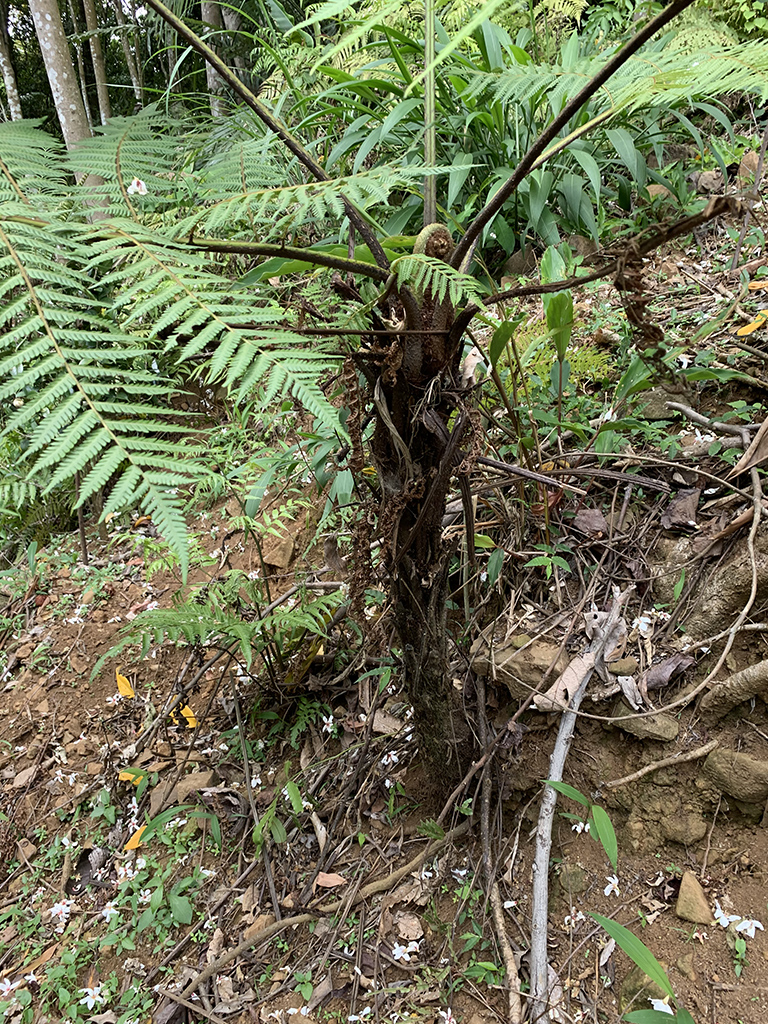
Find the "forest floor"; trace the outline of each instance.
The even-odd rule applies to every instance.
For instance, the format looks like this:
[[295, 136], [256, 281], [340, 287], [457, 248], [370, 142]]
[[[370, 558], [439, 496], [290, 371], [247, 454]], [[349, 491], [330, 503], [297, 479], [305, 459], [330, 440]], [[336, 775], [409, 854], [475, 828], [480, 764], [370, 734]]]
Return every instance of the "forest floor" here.
[[[522, 979], [527, 978], [533, 856], [539, 801], [561, 715], [529, 709], [507, 725], [551, 661], [581, 652], [586, 642], [578, 608], [585, 577], [521, 564], [515, 587], [503, 573], [476, 620], [471, 661], [466, 643], [452, 665], [457, 705], [503, 740], [494, 747], [490, 812], [483, 826], [482, 771], [437, 801], [419, 758], [418, 741], [396, 673], [382, 674], [388, 645], [372, 650], [341, 617], [326, 642], [304, 645], [292, 663], [268, 665], [158, 636], [108, 656], [125, 626], [148, 608], [170, 608], [182, 588], [176, 572], [151, 570], [135, 543], [153, 524], [136, 521], [106, 547], [89, 525], [87, 565], [75, 535], [60, 537], [6, 578], [0, 718], [0, 1010], [12, 1024], [77, 1019], [101, 1022], [260, 1021], [430, 1021], [469, 1024], [509, 1020], [505, 978], [483, 862], [483, 829], [491, 852], [506, 931]], [[759, 688], [722, 716], [707, 715], [695, 700], [663, 710], [700, 684], [730, 641], [718, 679], [764, 660], [764, 525], [747, 547], [748, 521], [722, 538], [722, 530], [751, 508], [749, 489], [736, 492], [722, 480], [728, 468], [709, 451], [719, 430], [663, 413], [653, 422], [680, 441], [673, 456], [639, 434], [622, 458], [591, 462], [595, 477], [574, 476], [603, 520], [576, 519], [588, 503], [561, 489], [548, 511], [590, 575], [599, 608], [605, 608], [613, 585], [636, 584], [623, 656], [628, 676], [690, 653], [689, 664], [650, 694], [646, 708], [662, 712], [646, 731], [622, 717], [613, 694], [585, 702], [563, 778], [608, 812], [619, 838], [615, 871], [579, 803], [561, 797], [553, 834], [547, 947], [560, 990], [552, 1021], [618, 1021], [623, 1011], [650, 1008], [649, 998], [661, 998], [589, 914], [599, 913], [631, 927], [667, 970], [677, 997], [699, 1024], [759, 1024], [768, 1007], [768, 833], [763, 813], [768, 795], [768, 712]], [[717, 327], [704, 341], [722, 367], [734, 363], [751, 379], [703, 386], [695, 395], [666, 395], [716, 419], [740, 401], [753, 421], [767, 379], [765, 328], [750, 334], [751, 353], [734, 346], [734, 330], [760, 311], [728, 268], [735, 242], [720, 225], [708, 237], [649, 261], [647, 279], [659, 321], [691, 339], [708, 322]], [[186, 590], [235, 570], [258, 576], [267, 564], [272, 600], [296, 600], [290, 589], [306, 580], [329, 580], [325, 554], [305, 516], [292, 522], [262, 552], [228, 531], [238, 507], [220, 500], [190, 521], [207, 556], [190, 574]], [[609, 345], [623, 315], [617, 294], [604, 284], [581, 303], [583, 345]], [[718, 604], [746, 561], [758, 571], [758, 599], [747, 618], [752, 632], [727, 633], [749, 595], [750, 574], [729, 606]], [[698, 883], [710, 921], [688, 921], [676, 913], [683, 876]], [[746, 758], [729, 766], [686, 755], [713, 742]], [[765, 263], [759, 240], [751, 235], [740, 257], [753, 274]], [[656, 486], [635, 487], [620, 516], [631, 464]], [[607, 785], [665, 757], [679, 760], [625, 784]], [[509, 672], [481, 668], [489, 642]], [[714, 602], [716, 617], [688, 626]], [[456, 634], [466, 623], [459, 611], [451, 614]], [[679, 551], [703, 536], [707, 546]], [[265, 841], [254, 845], [255, 820]], [[467, 765], [482, 750], [463, 751]]]

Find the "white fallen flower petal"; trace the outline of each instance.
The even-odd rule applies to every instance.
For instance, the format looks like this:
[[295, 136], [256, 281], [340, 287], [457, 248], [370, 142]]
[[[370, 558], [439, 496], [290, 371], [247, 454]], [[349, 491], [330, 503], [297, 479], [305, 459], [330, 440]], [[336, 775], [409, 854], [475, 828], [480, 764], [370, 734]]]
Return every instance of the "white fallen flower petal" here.
[[750, 938], [754, 938], [756, 933], [756, 928], [760, 930], [764, 930], [763, 926], [759, 921], [752, 919], [741, 919], [735, 926], [735, 931], [746, 934]]
[[620, 893], [618, 882], [618, 878], [615, 874], [611, 876], [605, 876], [608, 884], [604, 889], [604, 895], [608, 896], [614, 894], [619, 897]]
[[658, 999], [648, 997], [654, 1011], [668, 1014], [674, 1016], [673, 1010], [669, 1005], [666, 999]]

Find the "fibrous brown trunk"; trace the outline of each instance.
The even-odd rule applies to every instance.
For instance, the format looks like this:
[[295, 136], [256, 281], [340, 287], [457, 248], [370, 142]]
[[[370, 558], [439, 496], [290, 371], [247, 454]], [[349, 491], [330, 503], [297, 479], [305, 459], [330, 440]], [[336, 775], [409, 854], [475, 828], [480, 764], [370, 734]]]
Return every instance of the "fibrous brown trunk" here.
[[[408, 327], [415, 331], [443, 331], [447, 333], [402, 335], [401, 350], [389, 355], [373, 388], [378, 415], [373, 447], [382, 493], [379, 528], [383, 540], [396, 628], [403, 653], [406, 691], [412, 703], [421, 746], [432, 784], [439, 787], [453, 783], [463, 773], [469, 753], [466, 724], [456, 706], [449, 667], [447, 620], [448, 576], [452, 551], [442, 538], [442, 524], [451, 477], [461, 460], [460, 445], [469, 422], [455, 384], [460, 353], [448, 348], [447, 334], [454, 313], [446, 301], [438, 305], [429, 293], [419, 298], [404, 295]], [[445, 260], [454, 246], [449, 233], [442, 225], [431, 224], [421, 234], [413, 251]]]

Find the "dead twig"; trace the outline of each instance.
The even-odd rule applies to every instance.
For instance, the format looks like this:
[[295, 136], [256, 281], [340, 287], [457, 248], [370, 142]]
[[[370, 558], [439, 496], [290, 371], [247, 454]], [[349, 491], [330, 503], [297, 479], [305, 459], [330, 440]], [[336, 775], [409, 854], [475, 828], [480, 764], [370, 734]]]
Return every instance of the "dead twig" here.
[[[548, 1007], [549, 995], [547, 943], [549, 890], [548, 885], [550, 853], [552, 842], [552, 827], [558, 792], [551, 786], [545, 785], [538, 822], [534, 863], [531, 929], [531, 968], [532, 1018], [541, 1024], [548, 1024], [549, 1018]], [[586, 668], [581, 681], [563, 713], [556, 741], [550, 761], [548, 779], [557, 782], [562, 780], [564, 766], [573, 736], [578, 710], [593, 672], [596, 659], [600, 656], [613, 632], [622, 610], [634, 587], [629, 587], [622, 594], [615, 590], [612, 608], [601, 628], [601, 635], [591, 644], [587, 653], [592, 666]]]
[[719, 740], [715, 739], [704, 745], [693, 750], [677, 756], [671, 756], [652, 763], [625, 777], [601, 784], [605, 788], [612, 789], [638, 780], [646, 775], [663, 768], [698, 759], [706, 756], [713, 750], [719, 746]]
[[[269, 925], [250, 936], [209, 965], [188, 983], [180, 998], [189, 999], [199, 986], [221, 971], [226, 966], [252, 948], [286, 928], [293, 928], [315, 921], [318, 917], [337, 914], [346, 904], [346, 898], [331, 904], [325, 905], [304, 913], [285, 918]], [[404, 866], [384, 878], [376, 880], [361, 888], [351, 906], [376, 894], [388, 890], [404, 877], [421, 866], [424, 860], [432, 856], [443, 847], [468, 831], [470, 824], [469, 819], [447, 833], [440, 839], [434, 841]]]

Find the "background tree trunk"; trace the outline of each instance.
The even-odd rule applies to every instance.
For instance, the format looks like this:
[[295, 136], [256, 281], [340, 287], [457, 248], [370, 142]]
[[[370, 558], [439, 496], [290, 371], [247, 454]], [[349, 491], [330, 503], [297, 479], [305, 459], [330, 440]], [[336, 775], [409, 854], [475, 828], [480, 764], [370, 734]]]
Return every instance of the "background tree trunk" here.
[[20, 120], [23, 116], [12, 53], [12, 41], [8, 29], [8, 12], [6, 4], [0, 4], [0, 70], [5, 88], [9, 111], [11, 120]]
[[[206, 61], [206, 80], [209, 93], [211, 114], [215, 118], [221, 118], [225, 115], [226, 110], [222, 95], [224, 84], [221, 78], [211, 64]], [[208, 43], [218, 53], [221, 38], [219, 33], [223, 26], [221, 9], [218, 3], [213, 0], [202, 0], [201, 7], [202, 22], [208, 27], [216, 31], [217, 35], [208, 38]]]
[[119, 31], [119, 35], [138, 108], [142, 108], [144, 104], [144, 96], [142, 80], [139, 70], [139, 65], [134, 55], [129, 34], [135, 36], [135, 30], [129, 28], [126, 22], [120, 0], [113, 0], [113, 8]]
[[101, 123], [105, 124], [111, 116], [111, 110], [106, 75], [106, 70], [100, 36], [98, 34], [98, 25], [94, 0], [83, 0], [83, 6], [87, 28], [89, 33], [89, 41], [97, 93]]
[[90, 135], [92, 133], [93, 119], [87, 92], [87, 83], [81, 36], [82, 29], [79, 20], [77, 11], [73, 0], [68, 0], [68, 6], [73, 28], [75, 33], [74, 46], [77, 65], [77, 71], [84, 112], [89, 128]]
[[92, 134], [87, 120], [58, 6], [55, 0], [30, 0], [30, 7], [58, 117], [66, 145], [69, 149]]

